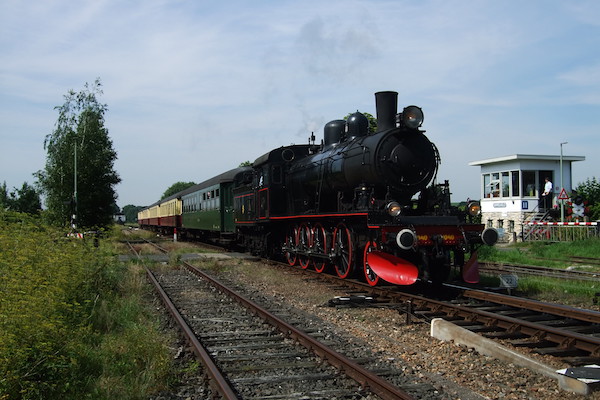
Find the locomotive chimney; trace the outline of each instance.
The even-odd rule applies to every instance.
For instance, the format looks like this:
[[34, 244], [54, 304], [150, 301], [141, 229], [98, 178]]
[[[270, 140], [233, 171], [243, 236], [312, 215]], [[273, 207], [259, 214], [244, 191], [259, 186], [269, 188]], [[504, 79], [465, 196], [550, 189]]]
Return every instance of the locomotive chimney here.
[[397, 101], [398, 92], [393, 91], [384, 91], [375, 93], [376, 101], [377, 124], [378, 126], [377, 131], [380, 132], [386, 130], [391, 129], [396, 127]]

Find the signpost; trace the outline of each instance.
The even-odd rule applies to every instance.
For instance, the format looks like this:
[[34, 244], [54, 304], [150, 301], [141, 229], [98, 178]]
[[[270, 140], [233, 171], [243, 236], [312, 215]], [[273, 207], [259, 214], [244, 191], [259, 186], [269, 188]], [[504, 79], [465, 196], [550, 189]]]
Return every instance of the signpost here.
[[564, 201], [568, 199], [569, 199], [569, 197], [564, 188], [565, 187], [563, 187], [558, 197], [559, 201], [560, 201], [561, 215], [561, 222], [564, 222]]
[[567, 199], [565, 188], [564, 190], [563, 173], [563, 145], [569, 143], [567, 142], [561, 142], [560, 145], [560, 181], [561, 179], [560, 185], [562, 189], [559, 198], [561, 201], [561, 222], [564, 222], [564, 199], [560, 199], [564, 192]]
[[565, 200], [569, 199], [569, 197], [564, 188], [563, 187], [558, 197], [559, 200]]
[[509, 296], [511, 292], [511, 289], [516, 289], [518, 286], [518, 276], [514, 274], [502, 274], [504, 275], [500, 275], [500, 287], [507, 289]]

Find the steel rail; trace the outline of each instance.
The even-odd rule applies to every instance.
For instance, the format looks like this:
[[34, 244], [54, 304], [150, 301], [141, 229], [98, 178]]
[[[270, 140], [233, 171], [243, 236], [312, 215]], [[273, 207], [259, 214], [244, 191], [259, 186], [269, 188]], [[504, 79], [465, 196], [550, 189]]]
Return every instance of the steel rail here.
[[[196, 275], [208, 281], [219, 290], [228, 295], [244, 306], [258, 315], [267, 322], [276, 327], [285, 335], [292, 338], [301, 344], [321, 358], [340, 370], [366, 388], [385, 400], [411, 400], [415, 399], [411, 395], [387, 381], [367, 370], [350, 359], [328, 347], [292, 325], [282, 320], [259, 305], [244, 297], [226, 286], [216, 279], [205, 273], [189, 263], [183, 261], [182, 264], [189, 270]], [[153, 243], [148, 241], [161, 251], [168, 252], [168, 251]]]
[[[213, 389], [223, 396], [224, 399], [230, 400], [239, 399], [239, 397], [235, 392], [225, 377], [218, 368], [206, 350], [199, 341], [191, 328], [177, 309], [152, 272], [144, 265], [147, 277], [153, 285], [163, 303], [183, 333], [191, 347], [194, 353], [204, 365], [209, 379], [209, 383]], [[140, 258], [139, 254], [128, 241], [129, 248]], [[165, 249], [156, 246], [163, 251]]]
[[442, 311], [448, 315], [454, 317], [460, 317], [466, 320], [480, 323], [488, 327], [498, 327], [503, 329], [510, 333], [514, 333], [519, 332], [528, 336], [533, 337], [537, 340], [546, 340], [554, 343], [565, 349], [571, 347], [585, 351], [596, 357], [600, 355], [600, 338], [584, 335], [566, 330], [559, 329], [533, 322], [526, 321], [516, 318], [497, 314], [488, 311], [475, 309], [468, 307], [427, 300], [429, 304], [439, 303], [431, 309], [434, 311]]
[[[600, 338], [551, 327], [538, 323], [521, 320], [517, 318], [502, 315], [474, 308], [449, 303], [411, 294], [399, 292], [393, 292], [383, 289], [372, 291], [394, 300], [410, 302], [414, 308], [425, 308], [435, 313], [437, 312], [445, 314], [451, 317], [458, 317], [468, 321], [479, 323], [489, 327], [497, 327], [512, 333], [518, 332], [539, 340], [547, 340], [565, 348], [571, 347], [588, 352], [595, 357], [600, 356]], [[596, 321], [598, 317], [597, 313], [593, 311], [580, 310], [566, 306], [550, 305], [546, 308], [544, 303], [515, 298], [514, 301], [515, 307], [523, 308], [528, 310], [547, 313], [555, 313], [562, 317], [577, 319], [576, 315], [586, 322]], [[355, 284], [368, 290], [367, 285]], [[510, 296], [504, 296], [507, 303]], [[517, 305], [520, 301], [522, 305]]]
[[259, 305], [250, 300], [245, 298], [236, 292], [226, 286], [216, 279], [206, 274], [197, 268], [186, 262], [182, 263], [192, 272], [198, 276], [206, 280], [223, 292], [235, 299], [236, 301], [255, 313], [269, 323], [275, 326], [287, 336], [292, 338], [323, 359], [342, 371], [363, 386], [382, 398], [387, 400], [400, 399], [406, 400], [414, 398], [404, 391], [378, 376], [372, 373], [345, 356], [331, 349], [292, 325], [284, 321]]
[[480, 271], [484, 272], [499, 273], [503, 272], [510, 273], [520, 273], [526, 275], [541, 276], [559, 279], [563, 278], [575, 280], [600, 281], [600, 272], [583, 271], [573, 270], [559, 269], [540, 266], [526, 265], [515, 265], [496, 262], [485, 262], [480, 265]]
[[[581, 334], [544, 325], [469, 307], [427, 298], [419, 295], [396, 291], [383, 287], [373, 287], [365, 283], [349, 280], [344, 280], [328, 275], [321, 276], [339, 284], [362, 290], [370, 294], [379, 296], [380, 300], [392, 303], [410, 303], [413, 310], [417, 308], [427, 309], [434, 313], [444, 314], [454, 318], [460, 318], [490, 327], [497, 327], [512, 333], [519, 332], [527, 336], [533, 337], [538, 340], [547, 340], [564, 348], [571, 347], [587, 352], [596, 357], [600, 356], [600, 338]], [[485, 296], [483, 291], [469, 290], [462, 288], [468, 297], [478, 298], [533, 311], [595, 323], [600, 322], [600, 313], [590, 310], [584, 310], [566, 306], [542, 303], [537, 301], [490, 293]], [[308, 273], [307, 269], [301, 272]]]
[[597, 324], [600, 324], [600, 312], [592, 310], [588, 310], [557, 304], [544, 303], [536, 300], [517, 297], [471, 289], [467, 289], [462, 292], [464, 297], [487, 301], [491, 301], [496, 303], [554, 315]]
[[239, 399], [239, 397], [235, 392], [225, 377], [213, 361], [209, 354], [199, 341], [193, 331], [184, 319], [170, 299], [152, 272], [148, 268], [144, 267], [150, 280], [153, 284], [161, 299], [172, 316], [180, 327], [188, 342], [191, 346], [194, 352], [204, 365], [208, 376], [210, 385], [227, 400]]
[[[600, 338], [581, 334], [566, 330], [554, 328], [541, 324], [524, 320], [470, 307], [453, 304], [403, 292], [394, 291], [381, 287], [372, 287], [364, 283], [348, 280], [342, 280], [334, 276], [320, 275], [339, 284], [361, 289], [369, 293], [376, 294], [383, 299], [393, 303], [410, 302], [413, 308], [429, 309], [432, 313], [442, 313], [454, 318], [460, 318], [490, 327], [496, 327], [511, 333], [519, 332], [527, 336], [532, 337], [539, 341], [544, 340], [557, 344], [561, 348], [575, 348], [586, 352], [596, 357], [600, 357]], [[577, 319], [585, 322], [596, 323], [600, 322], [600, 313], [589, 310], [583, 310], [566, 306], [544, 303], [531, 300], [489, 293], [481, 291], [463, 289], [466, 297], [476, 298], [533, 311], [555, 315], [566, 318]], [[314, 271], [301, 270], [305, 273]]]

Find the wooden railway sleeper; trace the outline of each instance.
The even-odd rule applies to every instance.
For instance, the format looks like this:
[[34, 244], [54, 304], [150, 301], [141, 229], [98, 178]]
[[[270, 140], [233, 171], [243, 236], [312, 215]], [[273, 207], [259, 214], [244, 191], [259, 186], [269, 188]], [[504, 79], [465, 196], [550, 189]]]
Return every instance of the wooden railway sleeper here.
[[594, 350], [590, 352], [591, 356], [596, 357], [600, 357], [600, 346], [599, 346], [594, 349]]
[[[469, 322], [472, 323], [482, 323], [480, 320], [479, 316], [475, 314], [469, 314], [464, 317], [464, 320]], [[484, 322], [485, 323], [483, 324], [491, 322], [488, 320]]]
[[[498, 320], [494, 319], [488, 319], [484, 324], [485, 327], [494, 328], [498, 327]], [[514, 332], [509, 332], [512, 333]]]
[[577, 341], [573, 338], [569, 338], [567, 337], [562, 341], [560, 342], [559, 347], [565, 349], [573, 348], [576, 342]]
[[520, 331], [521, 325], [514, 323], [516, 324], [511, 324], [506, 331], [510, 334], [514, 334]]
[[530, 337], [539, 342], [542, 342], [546, 340], [547, 332], [542, 331], [538, 331], [532, 335], [529, 335]]

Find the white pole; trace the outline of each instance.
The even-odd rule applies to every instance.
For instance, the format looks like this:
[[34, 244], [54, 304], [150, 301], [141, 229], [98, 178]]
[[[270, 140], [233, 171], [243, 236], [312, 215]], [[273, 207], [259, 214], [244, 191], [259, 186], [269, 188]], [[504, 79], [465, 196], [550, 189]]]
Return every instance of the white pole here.
[[[567, 142], [563, 142], [561, 143], [560, 144], [560, 182], [561, 190], [559, 193], [559, 197], [560, 195], [564, 189], [563, 176], [563, 145], [569, 143]], [[560, 199], [561, 215], [561, 222], [564, 222], [564, 199]]]

